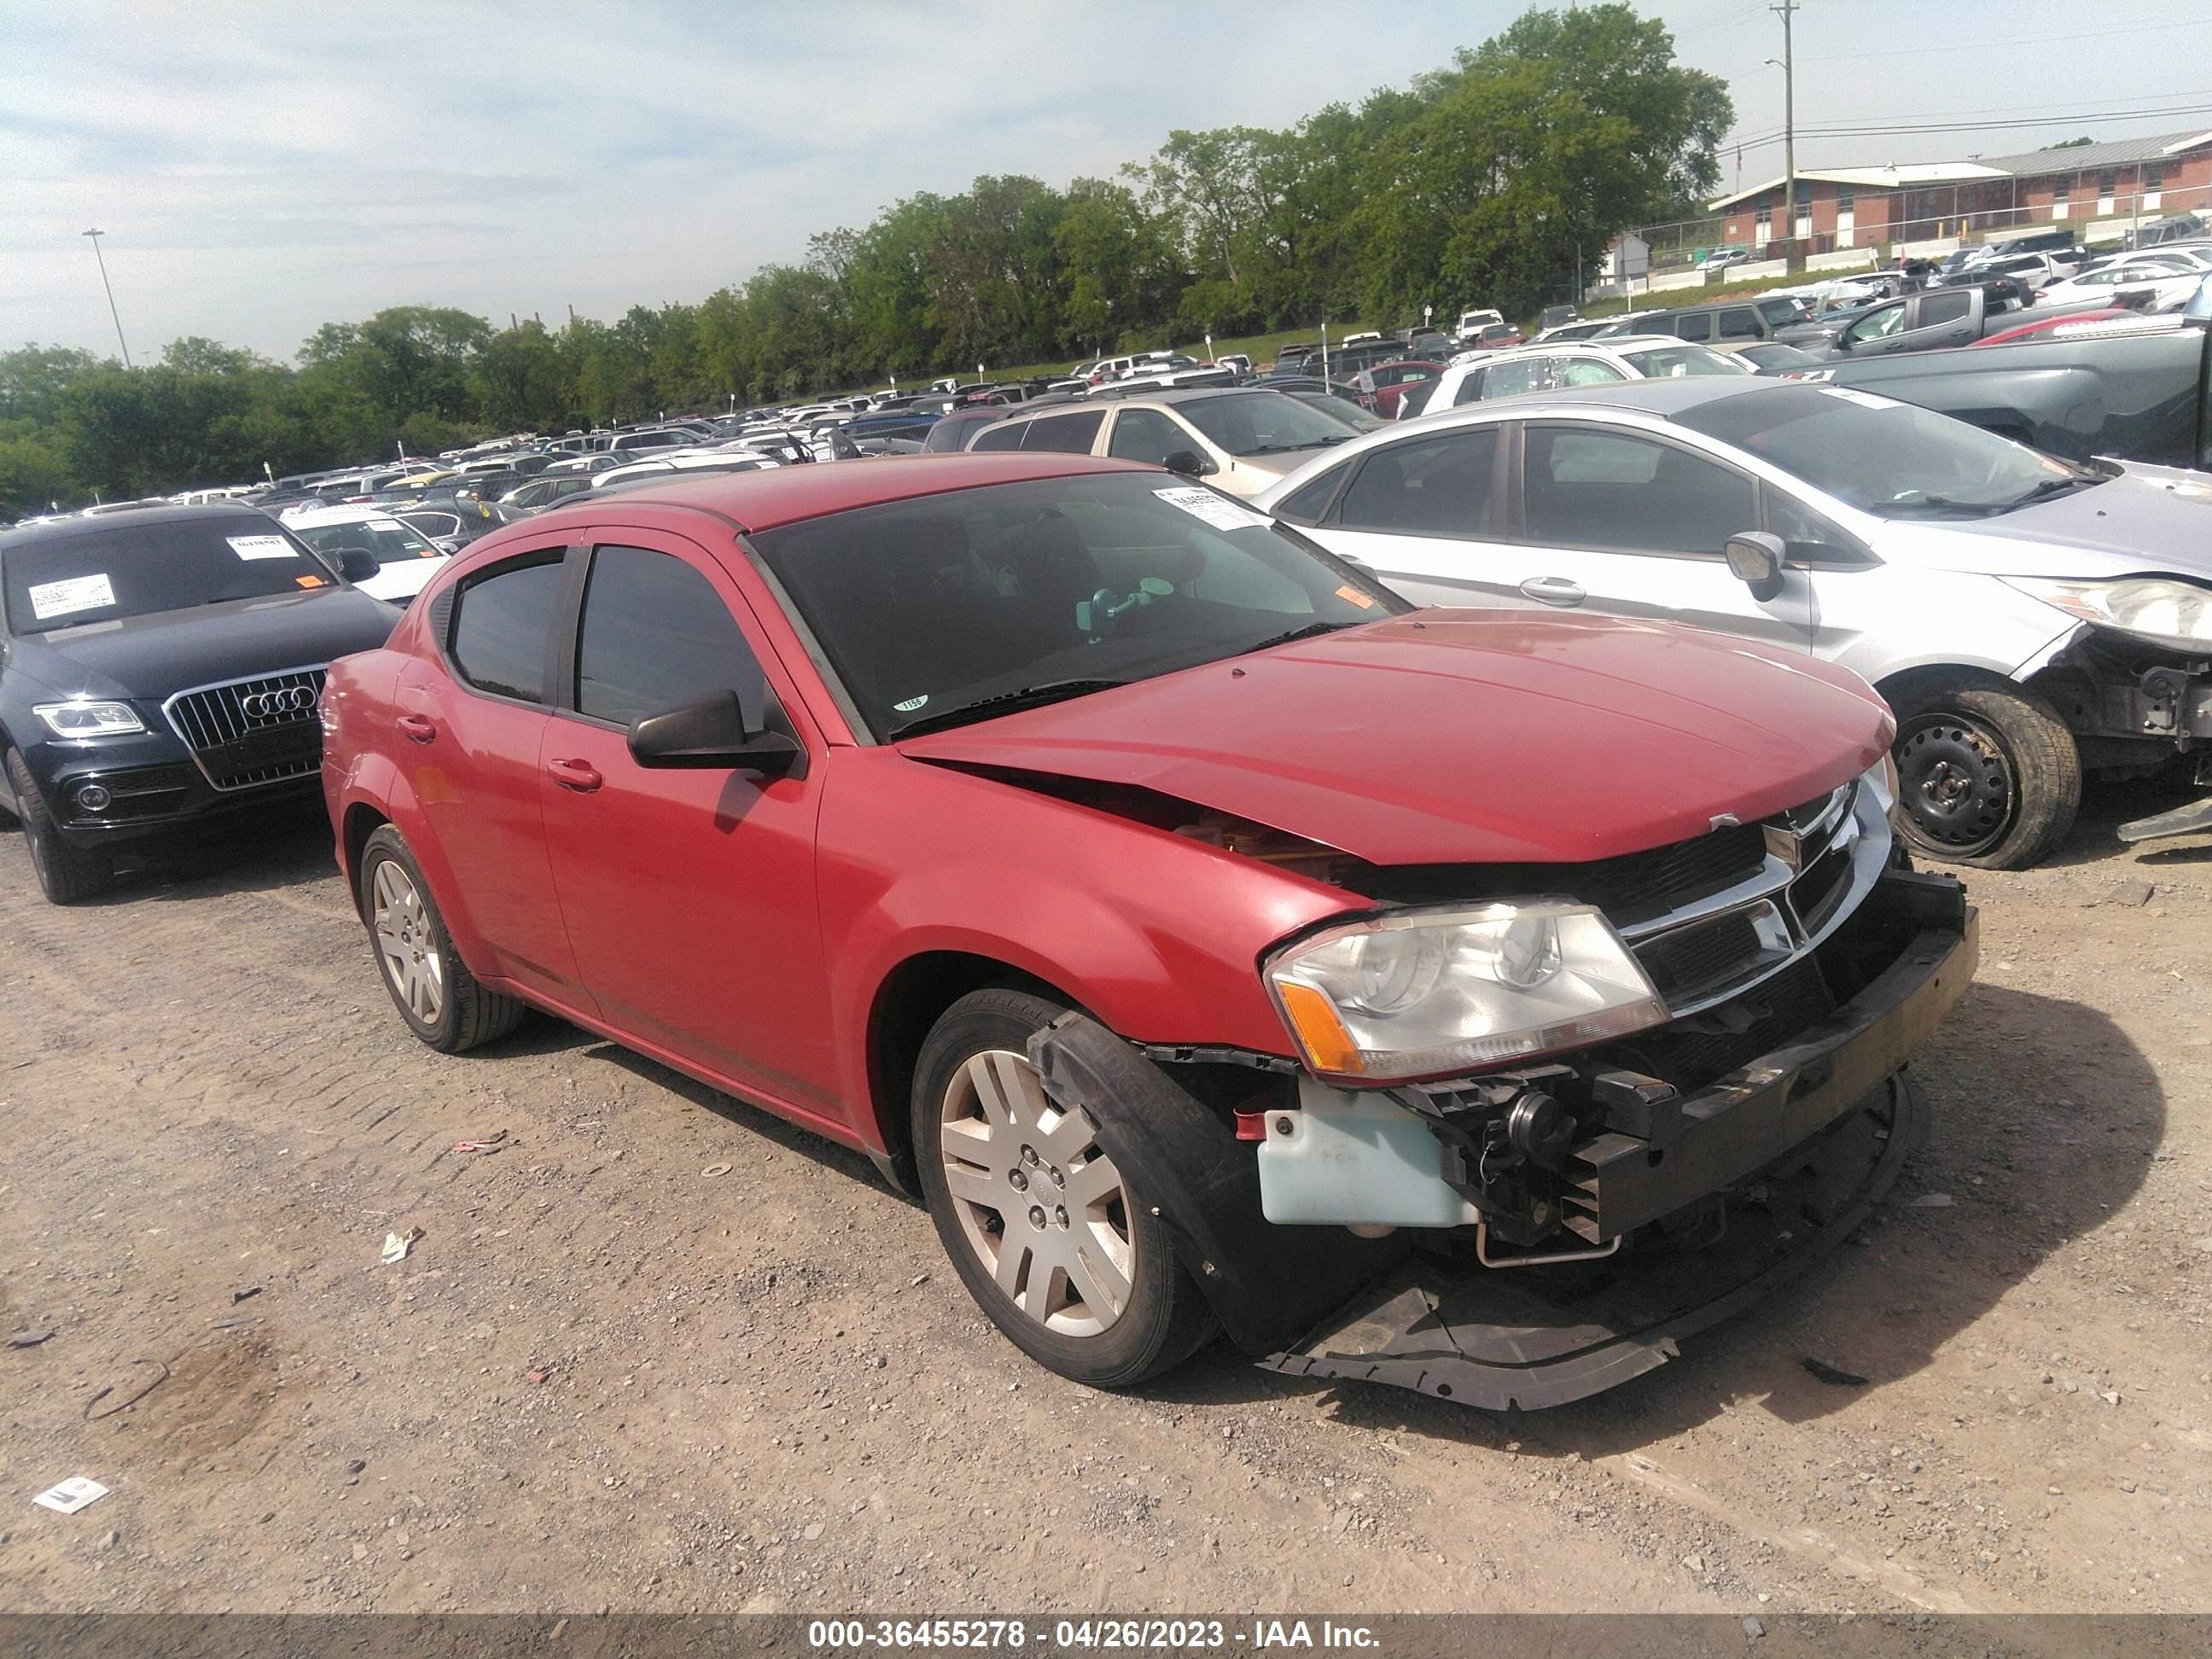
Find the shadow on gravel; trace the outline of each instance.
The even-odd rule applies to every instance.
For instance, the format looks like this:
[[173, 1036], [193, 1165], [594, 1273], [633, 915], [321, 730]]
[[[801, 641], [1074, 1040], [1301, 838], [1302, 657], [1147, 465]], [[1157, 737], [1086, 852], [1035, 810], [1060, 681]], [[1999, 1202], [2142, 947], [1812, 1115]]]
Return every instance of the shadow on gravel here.
[[2138, 860], [2147, 865], [2171, 865], [2212, 861], [2212, 839], [2202, 836], [2138, 845], [2120, 842], [2116, 832], [2119, 824], [2197, 802], [2211, 791], [2193, 782], [2191, 769], [2177, 763], [2150, 777], [2110, 781], [2089, 780], [2085, 785], [2080, 814], [2066, 843], [2039, 867], [2069, 868], [2112, 860], [2120, 866]]
[[150, 900], [189, 901], [220, 894], [268, 890], [312, 884], [336, 876], [331, 830], [319, 802], [302, 799], [217, 829], [201, 829], [175, 838], [155, 841], [126, 849], [116, 856], [116, 884], [111, 891], [85, 903], [83, 908], [128, 905]]
[[[2148, 1060], [2108, 1018], [2078, 1004], [1985, 985], [1973, 992], [1915, 1068], [1935, 1110], [1930, 1139], [1853, 1241], [1760, 1304], [1683, 1341], [1681, 1357], [1613, 1390], [1565, 1407], [1529, 1414], [1490, 1414], [1401, 1389], [1370, 1384], [1303, 1382], [1260, 1371], [1221, 1346], [1144, 1393], [1162, 1401], [1230, 1402], [1327, 1389], [1337, 1421], [1481, 1448], [1517, 1440], [1524, 1455], [1601, 1456], [1631, 1451], [1694, 1429], [1725, 1411], [1763, 1413], [1789, 1424], [1809, 1422], [1869, 1399], [1918, 1371], [2061, 1247], [2111, 1218], [2139, 1189], [2166, 1131], [2166, 1100]], [[1822, 1382], [1805, 1366], [1807, 1359], [1863, 1382]], [[1954, 1409], [1971, 1413], [1979, 1396], [1960, 1396]], [[1948, 1204], [1915, 1204], [1938, 1194]]]

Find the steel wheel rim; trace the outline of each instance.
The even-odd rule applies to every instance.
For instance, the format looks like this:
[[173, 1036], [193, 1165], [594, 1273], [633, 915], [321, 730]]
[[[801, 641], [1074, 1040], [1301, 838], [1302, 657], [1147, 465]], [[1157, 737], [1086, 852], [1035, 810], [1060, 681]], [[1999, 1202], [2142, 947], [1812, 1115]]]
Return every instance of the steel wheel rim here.
[[1078, 1337], [1101, 1335], [1123, 1316], [1133, 1292], [1137, 1259], [1128, 1195], [1118, 1170], [1097, 1142], [1096, 1127], [1080, 1109], [1063, 1113], [1051, 1103], [1026, 1054], [992, 1048], [972, 1055], [954, 1072], [943, 1097], [939, 1159], [963, 1237], [995, 1285], [1027, 1319], [1055, 1334]]
[[1895, 751], [1899, 774], [1899, 801], [1922, 840], [1929, 847], [1960, 857], [1984, 854], [2002, 841], [2017, 817], [2018, 794], [2009, 757], [1994, 734], [1978, 722], [1954, 714], [1932, 714], [1911, 720], [1901, 733]]
[[395, 860], [387, 859], [378, 865], [372, 878], [373, 915], [372, 928], [380, 963], [389, 983], [402, 1005], [425, 1024], [435, 1024], [443, 1005], [443, 964], [425, 902], [406, 871]]

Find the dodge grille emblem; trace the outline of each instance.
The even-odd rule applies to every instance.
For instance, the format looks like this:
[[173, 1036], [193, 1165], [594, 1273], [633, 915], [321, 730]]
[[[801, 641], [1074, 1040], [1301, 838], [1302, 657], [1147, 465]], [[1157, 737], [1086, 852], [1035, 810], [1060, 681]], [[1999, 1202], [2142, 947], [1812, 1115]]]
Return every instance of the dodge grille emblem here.
[[318, 700], [316, 690], [309, 686], [295, 686], [247, 695], [240, 699], [241, 712], [249, 719], [269, 720], [304, 714], [314, 708]]

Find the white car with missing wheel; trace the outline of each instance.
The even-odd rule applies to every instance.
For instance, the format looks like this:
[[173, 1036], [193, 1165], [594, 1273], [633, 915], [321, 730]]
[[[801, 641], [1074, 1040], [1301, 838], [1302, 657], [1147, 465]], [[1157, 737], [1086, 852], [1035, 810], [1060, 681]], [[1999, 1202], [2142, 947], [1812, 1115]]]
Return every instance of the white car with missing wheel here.
[[[1918, 853], [1954, 862], [2003, 869], [2031, 866], [2057, 848], [2072, 826], [2086, 774], [2139, 775], [2212, 744], [2212, 486], [2203, 473], [2114, 462], [2078, 467], [1936, 412], [1842, 386], [1718, 374], [1539, 392], [1395, 424], [1309, 460], [1254, 502], [1423, 605], [1593, 611], [1688, 622], [1844, 665], [1876, 685], [1897, 711], [1900, 829]], [[2120, 832], [2130, 840], [2179, 830], [2147, 819]]]

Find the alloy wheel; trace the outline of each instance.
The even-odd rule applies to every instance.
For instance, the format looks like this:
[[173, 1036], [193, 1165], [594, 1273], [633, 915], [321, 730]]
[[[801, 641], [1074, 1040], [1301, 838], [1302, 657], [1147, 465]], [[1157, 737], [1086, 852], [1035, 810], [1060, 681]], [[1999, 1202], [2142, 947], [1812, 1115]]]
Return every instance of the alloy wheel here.
[[1109, 1329], [1127, 1307], [1134, 1282], [1135, 1249], [1125, 1182], [1097, 1140], [1096, 1127], [1081, 1110], [1062, 1111], [1051, 1102], [1027, 1056], [1009, 1050], [991, 1049], [975, 1054], [954, 1072], [944, 1095], [940, 1139], [943, 1170], [962, 1234], [1001, 1292], [1030, 1320], [1061, 1335], [1093, 1336]]
[[425, 1025], [435, 1025], [444, 1002], [443, 963], [425, 902], [405, 869], [398, 861], [387, 859], [377, 866], [372, 882], [374, 932], [380, 958], [390, 983], [404, 1005]]

